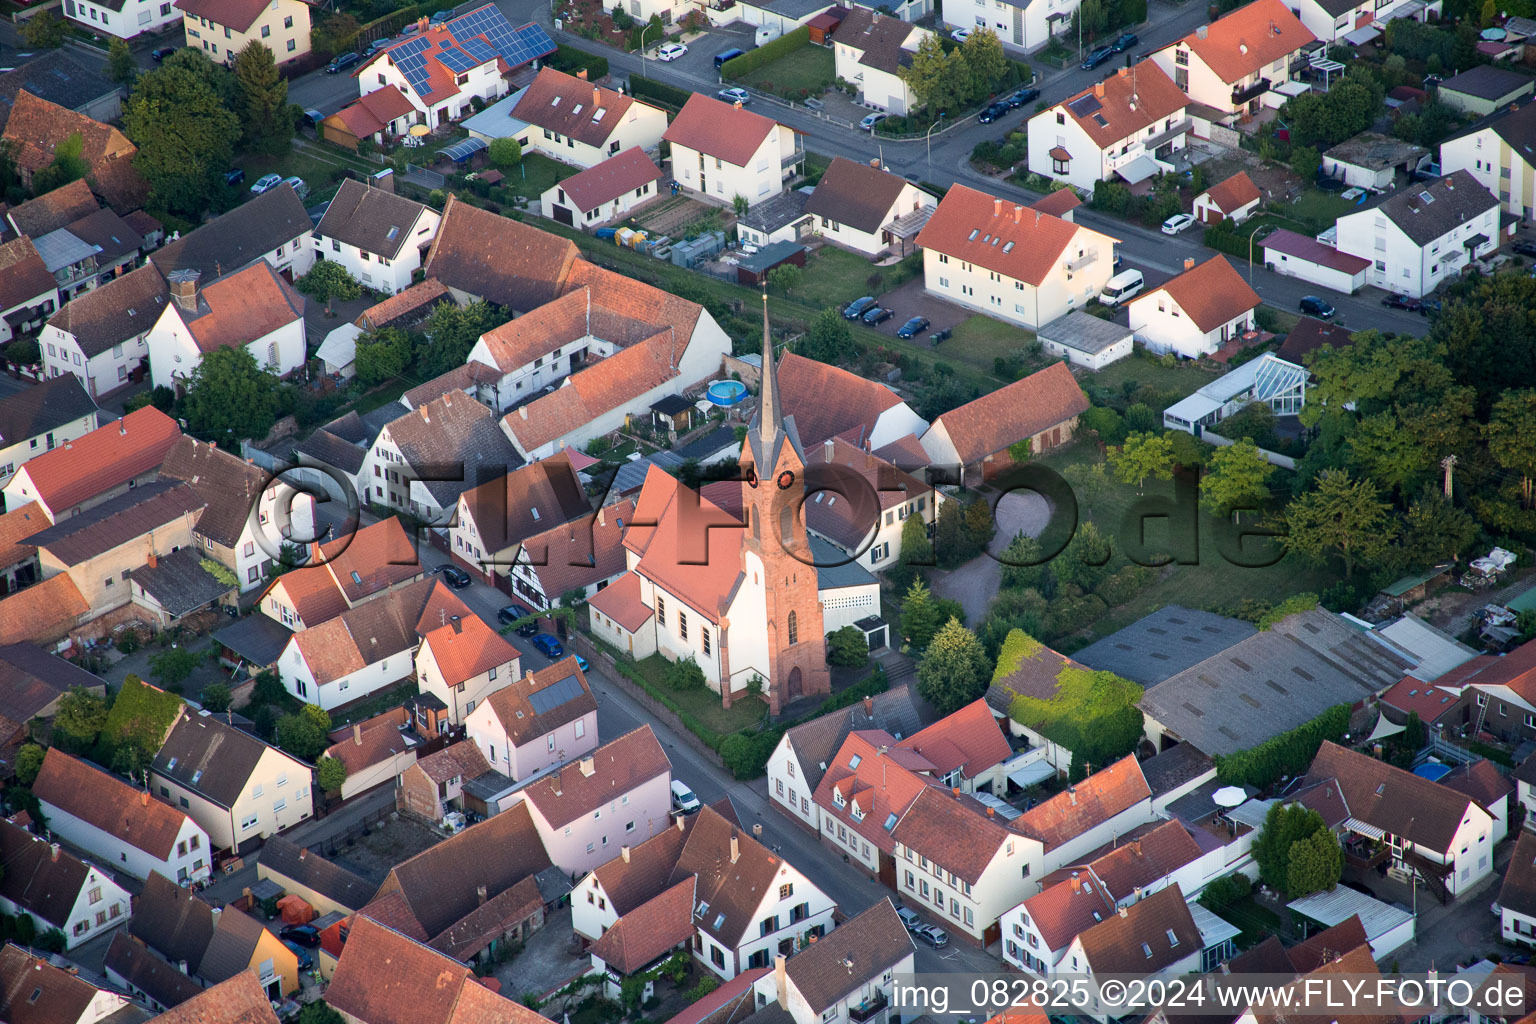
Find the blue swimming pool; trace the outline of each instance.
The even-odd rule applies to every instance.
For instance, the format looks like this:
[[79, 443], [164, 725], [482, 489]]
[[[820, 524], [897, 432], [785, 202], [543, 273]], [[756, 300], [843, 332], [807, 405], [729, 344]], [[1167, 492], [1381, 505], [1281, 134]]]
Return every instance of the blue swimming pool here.
[[732, 406], [739, 403], [747, 397], [747, 388], [742, 382], [734, 380], [726, 380], [714, 383], [708, 388], [706, 393], [709, 401], [718, 406]]
[[1428, 762], [1414, 769], [1414, 774], [1432, 781], [1437, 781], [1452, 771], [1451, 767], [1437, 762]]

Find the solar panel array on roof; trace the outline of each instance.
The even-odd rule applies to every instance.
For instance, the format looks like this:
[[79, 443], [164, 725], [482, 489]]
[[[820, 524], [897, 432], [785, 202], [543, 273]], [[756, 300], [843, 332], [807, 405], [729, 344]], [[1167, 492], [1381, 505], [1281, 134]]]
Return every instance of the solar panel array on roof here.
[[529, 701], [537, 714], [545, 714], [580, 696], [583, 691], [581, 684], [575, 675], [569, 675], [546, 687], [529, 695]]
[[1089, 94], [1080, 97], [1068, 104], [1069, 109], [1079, 118], [1087, 116], [1102, 109], [1102, 105], [1095, 96]]
[[436, 56], [440, 63], [456, 73], [466, 73], [481, 64], [484, 60], [477, 60], [464, 51], [445, 42], [444, 47]]
[[474, 37], [460, 41], [459, 48], [482, 63], [497, 58], [497, 53], [486, 41], [478, 37]]
[[427, 58], [424, 52], [430, 44], [429, 39], [417, 37], [389, 51], [390, 60], [406, 79], [412, 89], [422, 96], [430, 92], [429, 75], [426, 64]]

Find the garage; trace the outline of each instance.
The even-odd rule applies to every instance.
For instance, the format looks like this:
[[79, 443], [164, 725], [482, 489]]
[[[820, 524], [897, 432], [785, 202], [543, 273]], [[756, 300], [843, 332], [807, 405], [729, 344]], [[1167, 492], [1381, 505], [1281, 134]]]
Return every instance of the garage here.
[[569, 226], [574, 226], [574, 212], [567, 207], [560, 205], [556, 205], [552, 207], [553, 219], [558, 223]]

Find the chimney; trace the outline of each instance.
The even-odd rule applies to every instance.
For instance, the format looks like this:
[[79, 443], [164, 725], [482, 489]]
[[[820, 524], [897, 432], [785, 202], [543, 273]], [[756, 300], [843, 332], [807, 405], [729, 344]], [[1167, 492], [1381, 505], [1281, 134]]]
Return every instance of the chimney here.
[[1119, 916], [1123, 919], [1128, 917], [1128, 909], [1122, 906], [1118, 908], [1118, 912]]
[[140, 800], [141, 806], [148, 806], [150, 799], [150, 794], [147, 790], [140, 793]]
[[120, 436], [126, 436], [126, 426], [124, 420], [119, 420], [119, 430]]
[[1076, 806], [1078, 801], [1076, 795], [1075, 786], [1069, 786], [1067, 792], [1069, 796], [1070, 803], [1072, 806]]
[[606, 526], [606, 508], [599, 508], [596, 515], [596, 519], [599, 526]]
[[1208, 35], [1208, 26], [1203, 25], [1196, 29], [1196, 37], [1201, 40], [1205, 40]]
[[738, 861], [740, 853], [739, 848], [739, 839], [737, 835], [733, 834], [730, 840], [730, 863], [734, 864]]
[[424, 422], [430, 423], [430, 419], [426, 405], [424, 404], [417, 408]]
[[1130, 69], [1126, 67], [1118, 69], [1117, 73], [1119, 77], [1123, 79], [1129, 77], [1130, 73]]
[[54, 843], [50, 845], [51, 859], [54, 862], [58, 862], [61, 854], [60, 844]]
[[1019, 205], [1015, 205], [1013, 212], [1015, 225], [1018, 225], [1022, 223], [1022, 217], [1023, 207]]
[[592, 98], [594, 109], [594, 118], [596, 115], [596, 109], [601, 103], [600, 89], [594, 85], [592, 92]]
[[869, 159], [869, 166], [875, 169], [879, 169], [881, 165], [881, 160], [878, 157]]
[[196, 312], [198, 307], [198, 285], [200, 272], [190, 269], [181, 269], [172, 272], [168, 277], [169, 289], [173, 300], [178, 307], [187, 312]]
[[476, 887], [477, 905], [482, 905], [486, 903], [488, 899], [488, 891], [487, 886], [482, 884]]
[[299, 858], [301, 861], [306, 859], [308, 854], [307, 846], [299, 851]]
[[532, 679], [534, 676], [534, 672], [530, 669], [526, 669], [524, 679]]
[[1186, 257], [1183, 262], [1183, 269], [1186, 271], [1192, 270], [1195, 265], [1195, 260], [1191, 257]]
[[630, 863], [631, 849], [629, 845], [622, 845], [620, 852], [621, 857], [624, 863]]
[[352, 727], [353, 740], [356, 745], [361, 745], [362, 741], [362, 732], [360, 723], [354, 723]]
[[373, 174], [370, 180], [371, 186], [385, 192], [393, 194], [396, 190], [393, 169], [386, 168]]
[[1071, 876], [1072, 891], [1075, 893], [1081, 891], [1081, 884], [1078, 873], [1074, 871]]
[[1133, 851], [1135, 856], [1140, 857], [1142, 856], [1142, 844], [1140, 839], [1133, 841]]
[[595, 772], [595, 760], [590, 756], [581, 758], [579, 765], [579, 770], [584, 777], [590, 778]]
[[1101, 99], [1104, 97], [1105, 93], [1104, 83], [1101, 81], [1095, 83], [1093, 87], [1093, 93], [1095, 97]]
[[784, 954], [776, 954], [774, 965], [774, 977], [777, 998], [781, 1008], [788, 1009], [786, 958]]
[[833, 462], [834, 458], [835, 445], [833, 438], [828, 438], [824, 443], [824, 461], [828, 463]]
[[995, 817], [995, 807], [988, 805], [986, 809], [988, 818], [991, 818]]
[[1002, 198], [994, 198], [994, 216], [999, 218], [1002, 214], [1003, 202]]
[[157, 567], [157, 557], [155, 553], [151, 552], [147, 557], [147, 566], [152, 569]]
[[588, 77], [588, 70], [584, 67], [576, 71], [576, 77], [581, 80], [585, 81]]
[[429, 28], [430, 20], [428, 17], [424, 16], [418, 19], [417, 24], [418, 30], [424, 32]]
[[960, 795], [960, 789], [957, 787], [952, 787], [951, 792], [952, 792], [952, 796], [958, 799]]
[[733, 103], [733, 109], [741, 110], [743, 106], [742, 102], [739, 100]]
[[873, 700], [871, 696], [867, 696], [863, 698], [864, 714], [868, 717], [872, 717], [873, 713]]
[[685, 831], [686, 827], [685, 817], [679, 813], [675, 820], [676, 827], [679, 832]]

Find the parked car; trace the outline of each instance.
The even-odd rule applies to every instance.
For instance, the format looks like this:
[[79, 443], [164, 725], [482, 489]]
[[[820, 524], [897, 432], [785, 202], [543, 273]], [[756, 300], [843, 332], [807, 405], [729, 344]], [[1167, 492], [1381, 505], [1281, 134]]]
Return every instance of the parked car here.
[[868, 131], [872, 132], [876, 125], [888, 115], [881, 113], [872, 113], [861, 119], [859, 126], [863, 131]]
[[325, 69], [326, 74], [337, 74], [361, 61], [361, 55], [355, 52], [348, 52], [335, 56]]
[[951, 33], [951, 38], [957, 42], [962, 43], [972, 35], [972, 29], [962, 27], [954, 29]]
[[471, 585], [471, 577], [461, 568], [451, 565], [443, 565], [439, 573], [451, 588], [462, 589]]
[[1419, 310], [1420, 314], [1427, 317], [1431, 313], [1439, 313], [1442, 308], [1442, 304], [1441, 300], [1433, 298], [1425, 298], [1421, 300]]
[[952, 329], [943, 329], [929, 335], [929, 339], [932, 344], [936, 345], [950, 339], [953, 335]]
[[949, 940], [946, 932], [936, 925], [924, 924], [913, 930], [912, 934], [914, 938], [929, 945], [935, 949], [947, 946]]
[[305, 198], [309, 191], [307, 184], [299, 176], [291, 176], [284, 179], [283, 183], [288, 184], [301, 199]]
[[669, 42], [658, 48], [656, 55], [657, 59], [664, 62], [670, 62], [680, 58], [689, 51], [685, 44], [674, 42]]
[[1010, 108], [1015, 109], [1035, 100], [1040, 96], [1040, 90], [1032, 87], [1026, 87], [1018, 90], [1009, 96], [1007, 102]]
[[250, 192], [254, 194], [261, 194], [281, 184], [283, 180], [282, 176], [275, 174], [267, 174], [258, 179], [250, 188]]
[[927, 328], [931, 324], [927, 317], [920, 316], [914, 316], [904, 323], [897, 331], [897, 337], [908, 339], [915, 337], [917, 333]]
[[454, 14], [452, 10], [440, 10], [432, 15], [428, 25], [434, 27], [439, 26], [454, 18]]
[[364, 52], [364, 56], [371, 56], [390, 45], [396, 41], [391, 37], [382, 37], [371, 42]]
[[750, 103], [750, 95], [745, 89], [738, 87], [731, 87], [717, 91], [717, 98], [728, 103], [746, 105]]
[[324, 119], [326, 115], [317, 109], [310, 108], [303, 111], [303, 120], [306, 125], [317, 128]]
[[1520, 240], [1513, 243], [1510, 248], [1512, 252], [1519, 255], [1530, 257], [1536, 257], [1536, 242], [1525, 240]]
[[732, 48], [718, 54], [713, 58], [715, 66], [717, 69], [722, 69], [725, 64], [734, 59], [745, 54], [745, 50], [738, 48]]
[[286, 942], [290, 941], [306, 947], [313, 947], [318, 945], [320, 941], [320, 933], [314, 926], [305, 924], [287, 926], [281, 929], [280, 938]]
[[313, 966], [313, 958], [309, 952], [301, 946], [294, 942], [290, 941], [284, 941], [283, 945], [295, 954], [298, 964], [299, 970], [310, 970]]
[[532, 645], [552, 661], [564, 656], [564, 647], [557, 638], [547, 633], [541, 633], [534, 636], [530, 641]]
[[1161, 226], [1162, 233], [1169, 235], [1176, 235], [1190, 228], [1195, 222], [1194, 216], [1190, 214], [1180, 213], [1167, 218]]
[[1134, 33], [1124, 33], [1110, 46], [1115, 53], [1122, 53], [1134, 46], [1139, 42], [1139, 37]]
[[923, 925], [921, 918], [911, 909], [904, 907], [897, 907], [897, 913], [907, 931], [914, 932]]
[[1093, 70], [1114, 57], [1117, 52], [1112, 45], [1093, 50], [1080, 65], [1083, 70]]
[[521, 603], [514, 602], [498, 610], [497, 614], [498, 620], [502, 625], [509, 625], [534, 613]]
[[1400, 309], [1411, 312], [1418, 312], [1423, 303], [1417, 299], [1394, 294], [1390, 294], [1382, 300], [1382, 305], [1389, 308]]
[[225, 172], [225, 180], [227, 185], [234, 186], [244, 181], [245, 177], [245, 173], [243, 169], [239, 168], [232, 168]]
[[681, 780], [673, 779], [671, 783], [672, 805], [674, 810], [680, 811], [686, 814], [698, 811], [702, 806], [701, 802], [694, 792]]
[[590, 664], [581, 654], [573, 654], [572, 656], [583, 673], [590, 671]]
[[865, 296], [851, 302], [844, 310], [843, 314], [845, 318], [851, 320], [860, 318], [864, 313], [876, 305], [877, 301], [873, 296]]
[[1332, 320], [1336, 314], [1335, 308], [1321, 297], [1308, 295], [1302, 298], [1299, 303], [1300, 312], [1325, 320]]
[[895, 312], [891, 309], [875, 306], [866, 311], [860, 318], [866, 325], [873, 326], [877, 325], [893, 317]]
[[1008, 113], [1011, 108], [1007, 101], [1000, 101], [987, 106], [978, 117], [978, 122], [982, 124], [989, 124]]
[[151, 53], [152, 60], [156, 63], [160, 63], [170, 56], [177, 52], [178, 47], [168, 46], [155, 48]]

